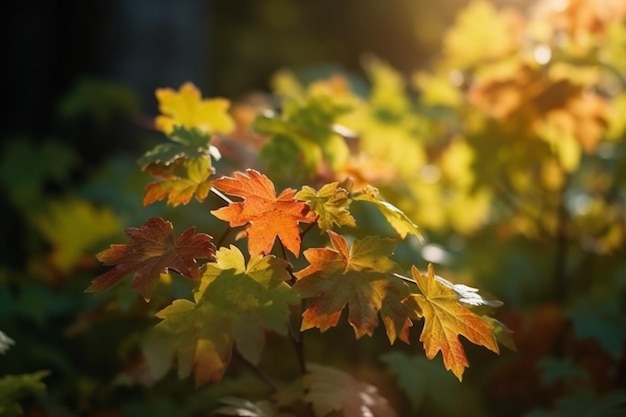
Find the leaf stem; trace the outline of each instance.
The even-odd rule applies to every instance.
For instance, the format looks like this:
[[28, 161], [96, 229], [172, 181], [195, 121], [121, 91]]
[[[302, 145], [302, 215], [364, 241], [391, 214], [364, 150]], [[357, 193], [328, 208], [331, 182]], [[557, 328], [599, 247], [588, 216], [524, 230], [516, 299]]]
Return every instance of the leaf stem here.
[[274, 393], [278, 390], [275, 384], [272, 380], [264, 371], [244, 357], [240, 352], [234, 349], [234, 353], [236, 357], [242, 361], [255, 375], [270, 388], [271, 392]]
[[417, 283], [412, 279], [408, 277], [401, 275], [397, 273], [391, 273], [390, 275], [396, 278], [398, 278], [408, 283], [415, 285], [417, 285]]
[[210, 191], [212, 192], [219, 197], [224, 201], [229, 204], [231, 204], [234, 202], [231, 199], [221, 192], [214, 187], [211, 187]]

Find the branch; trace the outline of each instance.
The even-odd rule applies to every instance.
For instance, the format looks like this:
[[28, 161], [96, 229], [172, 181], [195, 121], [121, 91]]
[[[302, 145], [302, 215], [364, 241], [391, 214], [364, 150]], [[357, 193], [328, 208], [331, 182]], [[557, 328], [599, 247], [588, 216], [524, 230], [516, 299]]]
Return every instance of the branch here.
[[277, 391], [277, 387], [269, 376], [262, 370], [256, 365], [251, 362], [242, 355], [238, 350], [234, 349], [235, 356], [243, 362], [258, 378], [268, 386], [273, 393]]

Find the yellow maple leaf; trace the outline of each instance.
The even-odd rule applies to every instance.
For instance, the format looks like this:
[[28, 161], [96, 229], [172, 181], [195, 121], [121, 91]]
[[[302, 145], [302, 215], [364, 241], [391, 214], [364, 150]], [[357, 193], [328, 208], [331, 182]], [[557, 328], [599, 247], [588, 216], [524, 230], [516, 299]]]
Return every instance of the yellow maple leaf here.
[[232, 132], [234, 128], [234, 121], [227, 111], [230, 105], [229, 100], [222, 98], [202, 99], [201, 93], [193, 83], [185, 82], [178, 91], [169, 88], [158, 88], [155, 93], [159, 103], [159, 109], [162, 114], [156, 117], [155, 122], [158, 129], [169, 135], [174, 130], [174, 126], [181, 125], [187, 128], [195, 128], [207, 133], [222, 133], [226, 134]]
[[481, 345], [494, 352], [499, 353], [499, 348], [494, 333], [493, 325], [461, 304], [458, 296], [453, 289], [441, 284], [436, 280], [433, 267], [429, 264], [427, 274], [421, 274], [416, 267], [412, 266], [412, 274], [422, 294], [412, 295], [409, 304], [416, 312], [418, 316], [423, 317], [425, 321], [420, 340], [423, 344], [427, 358], [432, 360], [440, 350], [441, 351], [445, 368], [452, 371], [457, 378], [461, 380], [465, 368], [470, 366], [459, 337], [463, 336], [476, 345]]

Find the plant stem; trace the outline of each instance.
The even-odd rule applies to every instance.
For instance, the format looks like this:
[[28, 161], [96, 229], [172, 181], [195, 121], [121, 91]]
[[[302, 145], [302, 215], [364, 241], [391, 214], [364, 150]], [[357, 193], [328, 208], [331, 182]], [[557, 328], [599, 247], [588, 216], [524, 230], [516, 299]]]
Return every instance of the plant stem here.
[[223, 245], [222, 244], [226, 238], [229, 233], [232, 229], [229, 225], [224, 232], [220, 237], [219, 239], [215, 244], [216, 247], [219, 248]]
[[[300, 374], [304, 376], [307, 372], [306, 363], [304, 352], [304, 344], [303, 337], [304, 335], [302, 331], [298, 333], [294, 330], [292, 325], [289, 322], [288, 327], [289, 336], [294, 346], [296, 352]], [[304, 308], [304, 300], [302, 306], [302, 311]]]
[[234, 349], [235, 356], [241, 360], [258, 378], [268, 386], [273, 393], [277, 391], [277, 387], [269, 376], [262, 370], [256, 365], [251, 362], [247, 359], [238, 351]]
[[558, 302], [563, 302], [567, 293], [566, 289], [567, 279], [566, 274], [569, 242], [568, 229], [568, 225], [570, 218], [565, 202], [565, 192], [567, 188], [568, 180], [566, 180], [559, 193], [559, 201], [556, 209], [557, 221], [555, 233], [555, 241], [556, 245], [554, 262], [553, 283], [554, 284], [553, 293], [554, 300]]
[[390, 275], [396, 278], [398, 278], [408, 283], [415, 285], [417, 285], [417, 283], [412, 279], [408, 277], [401, 275], [397, 273], [391, 273]]
[[314, 222], [309, 224], [308, 224], [306, 228], [301, 232], [301, 238], [311, 230], [316, 223]]

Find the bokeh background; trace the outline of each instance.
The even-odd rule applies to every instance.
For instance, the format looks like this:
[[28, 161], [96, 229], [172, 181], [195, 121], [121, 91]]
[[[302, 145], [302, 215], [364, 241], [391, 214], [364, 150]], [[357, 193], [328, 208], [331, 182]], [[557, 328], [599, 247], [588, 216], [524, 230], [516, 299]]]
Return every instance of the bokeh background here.
[[[469, 1], [369, 0], [242, 0], [237, 2], [188, 0], [35, 1], [10, 2], [2, 16], [5, 106], [2, 117], [0, 167], [0, 330], [14, 342], [0, 341], [0, 414], [16, 415], [15, 400], [31, 416], [209, 416], [220, 398], [230, 395], [263, 397], [263, 391], [244, 368], [235, 364], [224, 383], [195, 390], [189, 380], [179, 381], [174, 373], [153, 382], [138, 358], [142, 335], [155, 323], [153, 314], [173, 297], [186, 297], [188, 286], [174, 278], [168, 291], [147, 306], [126, 285], [100, 297], [82, 292], [102, 269], [93, 255], [114, 242], [124, 242], [123, 230], [155, 215], [171, 219], [179, 231], [190, 224], [207, 231], [216, 226], [200, 202], [173, 209], [162, 202], [143, 208], [142, 194], [150, 178], [135, 161], [164, 138], [152, 123], [159, 110], [154, 89], [192, 82], [208, 97], [226, 96], [241, 113], [277, 104], [272, 92], [285, 96], [302, 94], [289, 87], [296, 81], [304, 91], [310, 83], [340, 74], [350, 87], [333, 91], [340, 101], [348, 96], [358, 110], [338, 122], [358, 132], [371, 165], [342, 169], [368, 179], [420, 226], [426, 238], [425, 244], [408, 243], [398, 249], [398, 259], [407, 264], [435, 263], [440, 274], [495, 295], [506, 304], [493, 314], [512, 331], [517, 351], [503, 347], [499, 357], [466, 344], [471, 365], [462, 384], [444, 370], [439, 357], [427, 362], [415, 335], [413, 345], [390, 347], [381, 333], [355, 342], [350, 328], [306, 333], [310, 360], [324, 360], [378, 387], [401, 416], [563, 416], [568, 415], [622, 416], [626, 402], [626, 140], [626, 4], [620, 0]], [[242, 115], [234, 148], [259, 150]], [[276, 364], [270, 352], [263, 364], [279, 376], [289, 373], [289, 363]], [[268, 157], [260, 163], [280, 182], [284, 173]], [[319, 172], [303, 172], [302, 183], [320, 181]], [[278, 357], [291, 354], [280, 340], [274, 340]]]

